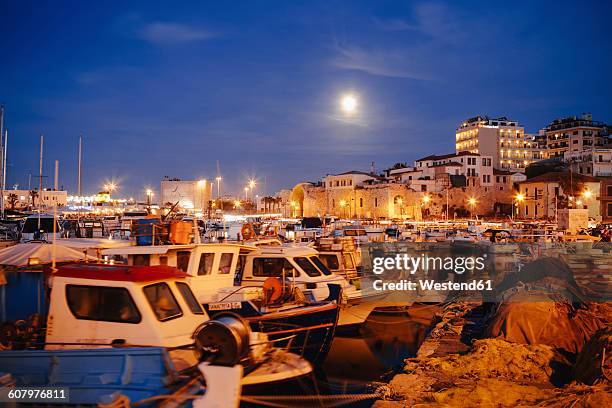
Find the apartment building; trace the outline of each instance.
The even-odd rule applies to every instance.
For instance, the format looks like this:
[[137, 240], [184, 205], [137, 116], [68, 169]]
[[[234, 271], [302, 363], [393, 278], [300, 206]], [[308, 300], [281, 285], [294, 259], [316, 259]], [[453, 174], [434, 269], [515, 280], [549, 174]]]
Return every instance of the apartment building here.
[[600, 199], [600, 180], [592, 177], [576, 174], [571, 175], [565, 172], [550, 172], [531, 178], [519, 183], [519, 193], [516, 197], [515, 202], [520, 217], [530, 219], [554, 219], [559, 208], [577, 208], [588, 209], [588, 216], [598, 220], [601, 214]]
[[612, 176], [612, 148], [596, 148], [592, 150], [565, 152], [565, 159], [571, 168], [573, 172], [598, 177], [607, 177]]
[[547, 154], [548, 158], [561, 157], [583, 151], [590, 151], [605, 145], [607, 137], [607, 128], [604, 123], [592, 120], [592, 115], [589, 113], [585, 113], [578, 117], [574, 116], [564, 118], [556, 119], [545, 128], [545, 132], [547, 145]]
[[432, 155], [424, 157], [415, 161], [414, 166], [415, 171], [421, 172], [420, 179], [431, 180], [444, 180], [444, 175], [455, 176], [465, 176], [466, 180], [466, 185], [471, 187], [480, 186], [488, 188], [492, 188], [494, 184], [493, 171], [493, 157], [467, 151], [463, 151], [455, 154], [437, 155]]
[[468, 152], [491, 157], [495, 168], [502, 169], [523, 171], [526, 166], [534, 161], [544, 159], [539, 141], [535, 135], [525, 134], [524, 129], [517, 121], [511, 120], [506, 117], [492, 118], [485, 116], [476, 116], [461, 123], [456, 130], [456, 153]]

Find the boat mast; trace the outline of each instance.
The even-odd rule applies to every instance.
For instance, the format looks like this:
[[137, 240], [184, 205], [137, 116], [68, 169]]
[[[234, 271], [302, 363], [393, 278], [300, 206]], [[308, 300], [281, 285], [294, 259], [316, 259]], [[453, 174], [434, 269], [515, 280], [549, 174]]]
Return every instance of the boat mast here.
[[0, 180], [0, 218], [4, 218], [4, 208], [5, 206], [4, 201], [5, 179], [4, 175], [5, 173], [5, 150], [6, 148], [5, 143], [2, 139], [5, 134], [4, 131], [4, 105], [0, 105], [0, 174], [3, 175], [2, 180]]
[[[4, 197], [4, 192], [6, 189], [7, 158], [8, 144], [8, 129], [4, 129], [4, 142], [1, 150], [2, 154], [0, 160], [2, 163], [2, 180], [0, 193], [1, 197], [0, 196], [1, 210], [1, 218], [4, 218], [5, 214], [5, 207], [6, 205]], [[0, 133], [0, 140], [2, 135]]]
[[42, 197], [43, 175], [43, 154], [44, 140], [44, 136], [42, 133], [40, 136], [40, 148], [39, 171], [39, 190], [38, 221], [38, 228], [40, 231], [41, 225], [41, 215]]
[[[52, 273], [56, 273], [56, 245], [57, 223], [57, 201], [53, 201], [53, 233], [52, 244], [53, 242], [52, 249]], [[59, 161], [55, 159], [54, 187], [54, 195], [57, 194], [58, 186]]]
[[80, 198], [82, 196], [81, 185], [81, 178], [82, 156], [82, 135], [79, 136], [78, 149], [78, 159], [77, 180], [77, 194]]

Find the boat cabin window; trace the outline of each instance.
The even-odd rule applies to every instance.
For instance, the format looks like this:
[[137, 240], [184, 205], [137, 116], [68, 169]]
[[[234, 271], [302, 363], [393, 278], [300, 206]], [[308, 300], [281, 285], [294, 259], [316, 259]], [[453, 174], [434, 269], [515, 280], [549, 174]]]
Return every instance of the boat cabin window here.
[[133, 265], [136, 266], [149, 266], [150, 264], [150, 255], [146, 254], [137, 254], [133, 255]]
[[233, 258], [233, 253], [223, 253], [220, 260], [219, 267], [219, 274], [229, 274], [231, 270], [231, 266]]
[[344, 258], [345, 264], [347, 269], [354, 269], [355, 267], [351, 254], [346, 253], [344, 254]]
[[189, 251], [177, 251], [177, 268], [183, 272], [187, 272], [188, 269], [191, 252]]
[[322, 254], [318, 256], [320, 259], [327, 268], [331, 270], [339, 270], [340, 268], [339, 261], [336, 255], [334, 254]]
[[103, 321], [135, 324], [141, 322], [141, 316], [127, 288], [75, 285], [66, 285], [66, 297], [69, 308], [72, 313], [77, 319]]
[[283, 273], [285, 277], [299, 276], [299, 272], [292, 266], [286, 258], [255, 258], [253, 261], [253, 276], [266, 277], [283, 277]]
[[319, 276], [322, 274], [321, 273], [316, 267], [308, 258], [304, 257], [295, 257], [294, 260], [302, 270], [304, 270], [309, 276], [314, 277]]
[[168, 284], [164, 283], [159, 283], [150, 285], [143, 288], [144, 293], [150, 305], [159, 321], [165, 321], [182, 316], [182, 311], [175, 298]]
[[316, 267], [325, 275], [331, 275], [331, 272], [327, 267], [320, 259], [318, 256], [312, 256], [308, 258], [310, 259], [310, 261], [315, 264]]
[[185, 283], [181, 282], [177, 282], [176, 285], [183, 298], [187, 304], [192, 313], [198, 315], [204, 314], [204, 313], [199, 303], [195, 297], [189, 286]]
[[344, 230], [344, 235], [347, 236], [366, 236], [367, 234], [365, 230], [359, 229], [348, 229]]
[[166, 256], [160, 256], [159, 259], [159, 265], [166, 266], [168, 265], [168, 257]]
[[198, 275], [209, 275], [212, 273], [212, 269], [214, 258], [215, 253], [202, 253], [200, 259], [198, 269]]

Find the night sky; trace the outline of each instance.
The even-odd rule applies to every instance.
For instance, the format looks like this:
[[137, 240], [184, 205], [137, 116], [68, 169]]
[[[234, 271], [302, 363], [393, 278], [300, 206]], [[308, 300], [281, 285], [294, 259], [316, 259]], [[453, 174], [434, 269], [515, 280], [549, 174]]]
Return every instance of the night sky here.
[[[372, 160], [378, 172], [398, 161], [409, 161], [433, 153], [448, 153], [454, 151], [454, 129], [463, 119], [480, 114], [516, 118], [530, 132], [535, 132], [556, 117], [592, 112], [595, 120], [612, 122], [612, 41], [610, 1], [540, 1], [518, 2], [460, 1], [437, 2], [338, 1], [165, 2], [58, 2], [1, 0], [0, 5], [0, 101], [6, 105], [6, 124], [10, 132], [8, 182], [27, 189], [28, 173], [38, 174], [38, 137], [45, 133], [45, 184], [52, 184], [53, 160], [60, 160], [60, 185], [75, 192], [78, 134], [84, 133], [84, 191], [97, 192], [108, 178], [119, 181], [119, 195], [142, 197], [146, 185], [158, 190], [162, 176], [190, 179], [215, 176], [216, 160], [220, 162], [225, 192], [239, 192], [248, 178], [257, 177], [261, 195], [265, 179], [267, 194], [300, 182], [347, 170], [369, 170]], [[348, 92], [358, 96], [358, 112], [346, 117], [339, 109], [339, 97]]]

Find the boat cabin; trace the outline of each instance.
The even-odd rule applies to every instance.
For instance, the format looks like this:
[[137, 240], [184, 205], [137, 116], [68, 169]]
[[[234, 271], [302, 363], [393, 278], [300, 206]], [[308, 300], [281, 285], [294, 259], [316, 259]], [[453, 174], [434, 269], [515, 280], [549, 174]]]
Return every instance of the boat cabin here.
[[45, 240], [49, 241], [53, 240], [53, 236], [54, 222], [56, 231], [55, 235], [58, 240], [61, 236], [62, 229], [58, 221], [54, 219], [53, 215], [45, 214], [34, 214], [27, 217], [20, 231], [20, 241]]
[[356, 289], [345, 279], [331, 272], [320, 259], [318, 251], [308, 247], [293, 246], [289, 247], [260, 247], [256, 250], [247, 254], [243, 274], [240, 280], [242, 286], [262, 286], [265, 281], [271, 277], [282, 279], [288, 279], [306, 295], [310, 295], [312, 299], [318, 301], [326, 299], [329, 295], [328, 283], [341, 285], [343, 292], [347, 294]]
[[336, 283], [341, 285], [345, 293], [355, 289], [345, 279], [330, 272], [321, 261], [316, 250], [306, 247], [263, 246], [259, 247], [228, 243], [211, 244], [170, 245], [154, 246], [135, 246], [107, 249], [101, 253], [113, 260], [126, 261], [128, 265], [139, 265], [143, 266], [164, 265], [173, 266], [186, 273], [186, 278], [200, 303], [218, 302], [227, 296], [226, 291], [233, 287], [261, 287], [266, 280], [271, 277], [291, 279], [295, 285], [314, 300], [325, 300], [329, 295], [328, 283]]
[[63, 265], [53, 277], [46, 332], [46, 349], [91, 348], [97, 345], [108, 347], [112, 345], [175, 347], [193, 343], [192, 335], [196, 327], [208, 319], [185, 279], [185, 274], [170, 267], [132, 267], [89, 264], [91, 265]]

